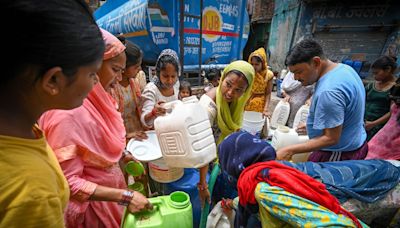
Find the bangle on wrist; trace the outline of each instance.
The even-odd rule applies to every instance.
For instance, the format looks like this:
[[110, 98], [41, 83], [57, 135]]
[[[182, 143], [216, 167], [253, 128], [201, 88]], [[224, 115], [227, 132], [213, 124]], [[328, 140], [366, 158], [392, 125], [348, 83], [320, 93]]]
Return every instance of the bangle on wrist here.
[[207, 189], [208, 189], [208, 185], [206, 184], [197, 183], [197, 186], [198, 190], [203, 191]]
[[118, 202], [119, 205], [128, 206], [133, 198], [134, 196], [134, 191], [126, 190], [125, 190], [122, 195], [122, 199]]

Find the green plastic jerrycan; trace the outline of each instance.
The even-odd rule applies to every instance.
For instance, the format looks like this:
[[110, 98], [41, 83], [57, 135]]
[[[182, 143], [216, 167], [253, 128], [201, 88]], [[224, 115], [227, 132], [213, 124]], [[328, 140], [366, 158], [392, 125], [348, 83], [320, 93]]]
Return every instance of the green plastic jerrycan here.
[[175, 191], [169, 195], [156, 197], [154, 198], [149, 198], [149, 200], [153, 205], [153, 210], [132, 214], [126, 211], [125, 212], [122, 226], [120, 227], [127, 228], [192, 228], [193, 224], [192, 210], [192, 206], [190, 201], [190, 197], [187, 193], [180, 191]]

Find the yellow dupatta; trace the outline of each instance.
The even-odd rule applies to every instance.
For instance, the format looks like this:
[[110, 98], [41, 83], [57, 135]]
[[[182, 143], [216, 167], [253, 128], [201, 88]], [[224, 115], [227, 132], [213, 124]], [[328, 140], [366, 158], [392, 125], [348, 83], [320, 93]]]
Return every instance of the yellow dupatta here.
[[[239, 60], [231, 63], [225, 68], [223, 72], [221, 77], [219, 86], [217, 87], [216, 94], [217, 118], [217, 123], [218, 127], [221, 131], [221, 135], [219, 137], [217, 141], [217, 145], [227, 136], [232, 133], [240, 129], [242, 125], [242, 119], [244, 111], [244, 108], [251, 94], [251, 90], [255, 73], [252, 65], [245, 61]], [[235, 100], [230, 103], [226, 102], [223, 97], [221, 91], [222, 82], [227, 74], [232, 70], [236, 70], [242, 73], [246, 78], [248, 82], [248, 86], [246, 90], [242, 96]]]

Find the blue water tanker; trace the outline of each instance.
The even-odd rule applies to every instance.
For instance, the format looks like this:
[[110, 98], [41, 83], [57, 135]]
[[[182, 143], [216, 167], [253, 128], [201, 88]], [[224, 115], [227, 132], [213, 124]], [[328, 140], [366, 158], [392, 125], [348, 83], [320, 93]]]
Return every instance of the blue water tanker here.
[[[129, 40], [140, 46], [144, 53], [144, 59], [146, 63], [154, 64], [159, 54], [163, 49], [170, 48], [174, 50], [180, 55], [180, 50], [184, 51], [184, 71], [197, 71], [200, 63], [202, 69], [223, 66], [234, 60], [242, 59], [242, 51], [248, 39], [249, 27], [249, 21], [246, 9], [246, 1], [238, 0], [149, 0], [109, 0], [95, 11], [94, 15], [99, 26], [114, 34], [122, 34]], [[201, 62], [198, 54], [201, 48]], [[202, 20], [202, 29], [200, 29], [200, 20]]]

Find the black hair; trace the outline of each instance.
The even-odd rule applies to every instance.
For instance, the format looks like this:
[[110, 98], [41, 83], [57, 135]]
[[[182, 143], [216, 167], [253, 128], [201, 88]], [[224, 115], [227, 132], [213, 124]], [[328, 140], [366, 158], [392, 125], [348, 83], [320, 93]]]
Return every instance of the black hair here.
[[241, 72], [237, 70], [232, 70], [228, 72], [225, 74], [225, 77], [230, 74], [233, 73], [239, 76], [240, 77], [241, 77], [246, 80], [248, 87], [249, 85], [249, 83], [245, 75]]
[[126, 64], [126, 68], [137, 64], [141, 61], [143, 57], [143, 53], [139, 46], [132, 42], [131, 42], [128, 40], [123, 36], [117, 36], [118, 39], [124, 44], [126, 48], [125, 51], [127, 59]]
[[2, 9], [0, 16], [0, 20], [3, 21], [2, 28], [5, 31], [16, 31], [18, 34], [3, 36], [2, 40], [4, 53], [7, 53], [7, 57], [2, 61], [2, 67], [3, 73], [1, 85], [5, 85], [19, 77], [24, 77], [25, 73], [29, 72], [35, 74], [35, 81], [39, 80], [48, 69], [58, 66], [62, 68], [63, 73], [68, 76], [73, 80], [72, 76], [76, 73], [79, 67], [91, 64], [101, 60], [105, 48], [101, 33], [86, 3], [81, 0], [5, 0], [1, 1]]
[[397, 67], [397, 65], [396, 61], [392, 57], [386, 56], [382, 56], [375, 60], [374, 62], [371, 66], [372, 69], [380, 69], [385, 70], [390, 68], [392, 73], [393, 72], [394, 72]]
[[169, 55], [162, 55], [157, 62], [156, 67], [156, 73], [159, 78], [160, 76], [160, 71], [165, 69], [167, 64], [172, 64], [175, 68], [175, 69], [179, 76], [179, 64], [173, 56]]
[[217, 78], [220, 78], [221, 76], [221, 71], [218, 69], [215, 68], [211, 69], [207, 72], [205, 77], [206, 77], [208, 81], [212, 81]]
[[255, 58], [258, 63], [262, 63], [263, 61], [261, 57], [256, 55], [255, 55], [251, 57], [251, 59]]
[[304, 39], [295, 45], [288, 53], [285, 60], [285, 64], [286, 66], [309, 62], [314, 57], [318, 56], [322, 59], [326, 59], [321, 46], [318, 42], [312, 39]]
[[190, 90], [189, 91], [189, 93], [191, 97], [192, 93], [191, 85], [188, 81], [184, 80], [183, 79], [180, 83], [179, 91], [183, 90], [184, 89]]

